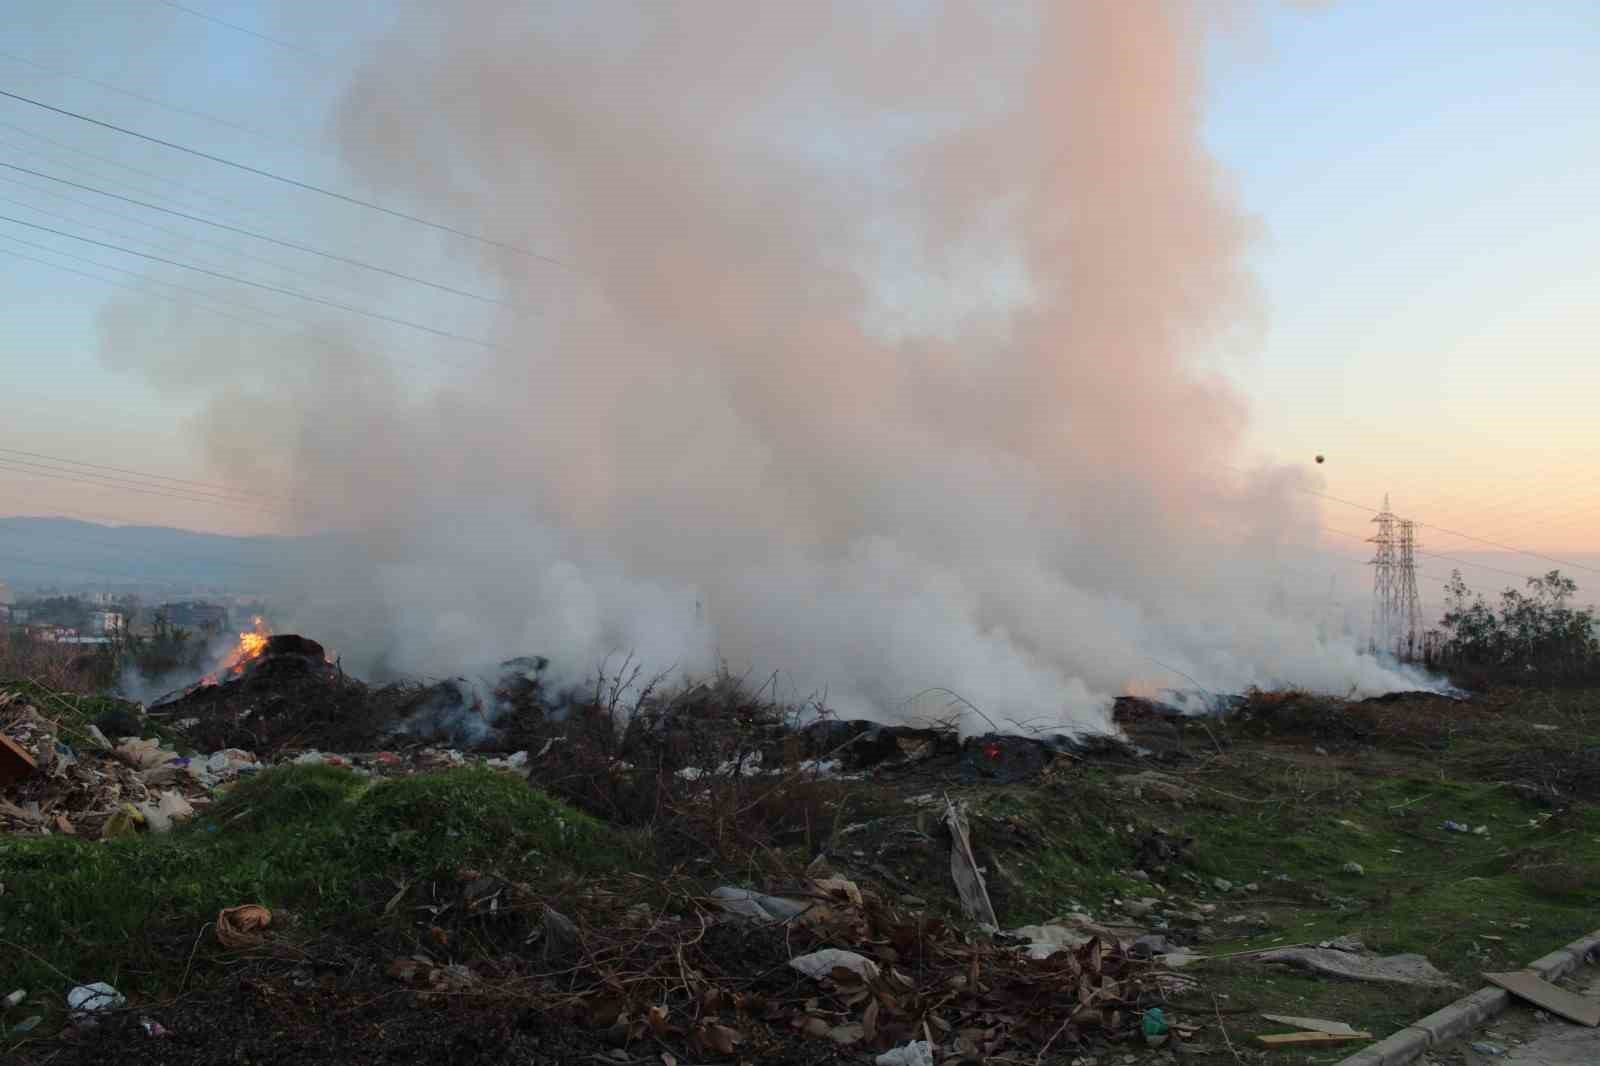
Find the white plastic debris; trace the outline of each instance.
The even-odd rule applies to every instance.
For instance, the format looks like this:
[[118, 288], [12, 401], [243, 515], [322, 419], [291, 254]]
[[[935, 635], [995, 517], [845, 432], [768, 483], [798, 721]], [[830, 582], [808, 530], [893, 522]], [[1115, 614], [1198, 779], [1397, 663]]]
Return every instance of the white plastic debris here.
[[22, 1003], [26, 998], [27, 993], [25, 989], [17, 989], [6, 996], [3, 1002], [4, 1007], [8, 1009], [15, 1007]]
[[204, 769], [211, 774], [217, 775], [249, 769], [253, 770], [257, 768], [257, 758], [250, 752], [230, 748], [210, 754], [204, 765]]
[[292, 760], [295, 765], [319, 765], [325, 762], [326, 758], [322, 752], [313, 750], [305, 752], [297, 756]]
[[934, 1066], [932, 1046], [928, 1041], [915, 1041], [908, 1044], [878, 1055], [875, 1060], [876, 1066]]
[[85, 1015], [119, 1008], [125, 1005], [126, 1001], [125, 997], [110, 985], [103, 982], [73, 987], [67, 994], [68, 1008], [76, 1014]]
[[763, 923], [777, 923], [797, 918], [808, 910], [812, 904], [767, 895], [750, 890], [731, 886], [722, 886], [712, 891], [711, 896], [717, 900], [724, 911], [732, 915]]
[[788, 965], [809, 977], [817, 979], [829, 976], [835, 968], [842, 967], [867, 980], [874, 979], [878, 973], [877, 965], [869, 959], [854, 952], [830, 948], [791, 959]]
[[143, 802], [135, 805], [144, 817], [149, 831], [158, 833], [169, 831], [175, 822], [183, 821], [193, 817], [195, 812], [193, 807], [183, 795], [175, 791], [168, 790], [161, 793], [157, 803]]

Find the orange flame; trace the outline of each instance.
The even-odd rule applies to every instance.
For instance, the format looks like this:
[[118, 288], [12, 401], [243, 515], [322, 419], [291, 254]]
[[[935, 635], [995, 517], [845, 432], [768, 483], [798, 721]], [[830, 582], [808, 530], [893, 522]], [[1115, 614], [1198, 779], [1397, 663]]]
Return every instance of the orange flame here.
[[248, 664], [263, 653], [271, 633], [263, 618], [258, 616], [253, 619], [253, 630], [240, 633], [239, 643], [214, 673], [202, 680], [214, 684], [218, 677], [226, 673], [236, 676], [242, 675]]

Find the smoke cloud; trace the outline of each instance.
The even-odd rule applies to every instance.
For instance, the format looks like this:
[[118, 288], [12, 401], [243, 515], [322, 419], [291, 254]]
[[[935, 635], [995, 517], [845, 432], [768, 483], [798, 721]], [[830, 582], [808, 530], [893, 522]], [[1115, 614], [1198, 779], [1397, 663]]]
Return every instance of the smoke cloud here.
[[531, 13], [490, 0], [442, 4], [406, 3], [345, 90], [333, 128], [343, 161], [374, 195], [569, 265], [416, 231], [417, 263], [447, 255], [513, 305], [493, 319], [495, 350], [442, 384], [423, 385], [381, 355], [305, 356], [315, 375], [285, 373], [258, 389], [219, 384], [204, 432], [217, 463], [242, 479], [282, 478], [312, 523], [341, 529], [346, 544], [300, 572], [295, 625], [340, 651], [347, 668], [445, 673], [526, 652], [578, 673], [629, 651], [649, 669], [777, 671], [785, 694], [822, 694], [842, 714], [886, 718], [912, 713], [925, 689], [959, 692], [993, 720], [1056, 729], [1103, 728], [1109, 698], [1134, 685], [1238, 691], [1251, 684], [1384, 691], [1420, 683], [1379, 665], [1267, 575], [1317, 537], [1317, 518], [1290, 471], [1238, 472], [1246, 406], [1215, 366], [1257, 330], [1261, 313], [1243, 259], [1253, 231], [1200, 135], [1205, 40], [1225, 27], [1201, 6], [1099, 2], [1021, 6], [960, 3], [573, 2]]

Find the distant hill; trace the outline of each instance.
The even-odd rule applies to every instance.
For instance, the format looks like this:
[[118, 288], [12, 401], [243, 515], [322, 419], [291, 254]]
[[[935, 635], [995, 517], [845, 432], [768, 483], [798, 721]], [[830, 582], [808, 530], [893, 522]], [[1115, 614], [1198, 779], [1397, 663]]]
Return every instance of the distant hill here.
[[201, 587], [252, 590], [272, 586], [275, 574], [308, 552], [315, 538], [237, 537], [161, 527], [110, 526], [64, 518], [0, 517], [0, 577], [19, 593], [31, 586], [101, 584], [115, 588], [137, 586], [182, 589]]

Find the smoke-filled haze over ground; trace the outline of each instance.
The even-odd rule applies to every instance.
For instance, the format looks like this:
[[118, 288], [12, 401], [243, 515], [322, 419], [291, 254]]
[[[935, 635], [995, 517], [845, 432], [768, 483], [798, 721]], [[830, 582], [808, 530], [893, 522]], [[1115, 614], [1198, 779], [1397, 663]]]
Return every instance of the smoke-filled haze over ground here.
[[[347, 669], [447, 673], [519, 654], [545, 654], [574, 679], [630, 654], [648, 670], [776, 672], [786, 698], [820, 694], [841, 714], [886, 718], [922, 712], [957, 692], [993, 720], [1049, 729], [1101, 727], [1112, 695], [1170, 687], [1235, 692], [1256, 684], [1376, 692], [1428, 683], [1381, 666], [1310, 585], [1285, 583], [1319, 540], [1318, 477], [1305, 465], [1261, 466], [1244, 446], [1254, 412], [1226, 371], [1250, 361], [1272, 319], [1250, 258], [1267, 233], [1203, 134], [1209, 63], [1232, 46], [1249, 49], [1261, 11], [1249, 4], [1115, 3], [552, 3], [523, 10], [487, 0], [402, 4], [358, 48], [329, 115], [325, 140], [349, 188], [490, 241], [371, 215], [372, 245], [350, 222], [328, 231], [346, 253], [475, 294], [466, 299], [367, 275], [389, 314], [465, 337], [419, 351], [414, 334], [388, 345], [321, 325], [315, 342], [236, 328], [193, 310], [113, 296], [96, 320], [104, 361], [147, 381], [194, 391], [204, 412], [188, 427], [215, 472], [280, 497], [284, 532], [338, 531], [357, 546], [283, 578], [284, 624], [337, 647]], [[283, 34], [310, 33], [308, 8], [282, 15]]]

